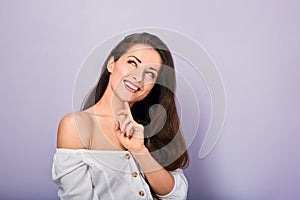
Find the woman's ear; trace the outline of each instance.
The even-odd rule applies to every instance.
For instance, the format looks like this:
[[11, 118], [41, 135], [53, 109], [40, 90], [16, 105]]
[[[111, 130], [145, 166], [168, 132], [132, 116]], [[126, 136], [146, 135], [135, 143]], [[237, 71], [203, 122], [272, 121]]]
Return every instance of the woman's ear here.
[[112, 73], [114, 66], [115, 62], [114, 61], [113, 55], [112, 58], [111, 56], [107, 63], [107, 70], [111, 73]]

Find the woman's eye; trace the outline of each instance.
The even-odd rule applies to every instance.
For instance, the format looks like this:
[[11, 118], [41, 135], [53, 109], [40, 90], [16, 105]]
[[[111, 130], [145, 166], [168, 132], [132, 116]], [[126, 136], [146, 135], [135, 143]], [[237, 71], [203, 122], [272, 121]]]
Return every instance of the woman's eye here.
[[147, 75], [153, 78], [155, 77], [155, 74], [152, 72], [146, 72]]
[[136, 67], [137, 67], [137, 63], [133, 60], [128, 60], [128, 63], [133, 66]]

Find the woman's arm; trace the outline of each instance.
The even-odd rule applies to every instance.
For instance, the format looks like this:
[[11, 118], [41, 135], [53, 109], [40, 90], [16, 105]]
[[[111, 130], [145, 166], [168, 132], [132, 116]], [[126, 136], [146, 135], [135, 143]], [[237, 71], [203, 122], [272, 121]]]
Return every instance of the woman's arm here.
[[137, 161], [140, 167], [147, 178], [148, 181], [155, 193], [159, 195], [165, 195], [170, 193], [174, 187], [175, 183], [175, 180], [173, 175], [168, 171], [163, 168], [152, 156], [146, 147], [144, 146], [142, 150], [137, 152], [131, 151], [134, 157]]
[[[124, 103], [125, 109], [120, 111], [117, 113], [116, 124], [114, 129], [116, 133], [121, 144], [132, 153], [135, 158], [139, 164], [154, 192], [159, 195], [162, 196], [176, 196], [176, 199], [185, 199], [187, 191], [187, 182], [183, 174], [175, 178], [174, 174], [164, 169], [152, 156], [144, 144], [144, 127], [133, 120], [128, 103], [126, 102]], [[180, 185], [182, 182], [184, 187], [179, 191], [176, 191], [176, 180]], [[173, 193], [172, 195], [169, 193]]]
[[93, 199], [94, 194], [93, 185], [91, 179], [89, 170], [89, 166], [85, 163], [83, 161], [82, 157], [79, 152], [76, 152], [76, 150], [66, 149], [59, 149], [54, 156], [52, 168], [52, 178], [54, 182], [58, 187], [58, 196], [60, 200], [66, 200], [73, 199], [71, 200]]
[[93, 195], [93, 188], [91, 179], [89, 171], [89, 167], [83, 160], [82, 154], [81, 154], [73, 149], [84, 149], [81, 139], [78, 134], [75, 121], [75, 114], [71, 113], [62, 118], [60, 122], [58, 127], [57, 140], [57, 151], [54, 156], [52, 168], [52, 178], [59, 188], [58, 189], [58, 195], [60, 199], [76, 199], [80, 200], [85, 199], [92, 199]]

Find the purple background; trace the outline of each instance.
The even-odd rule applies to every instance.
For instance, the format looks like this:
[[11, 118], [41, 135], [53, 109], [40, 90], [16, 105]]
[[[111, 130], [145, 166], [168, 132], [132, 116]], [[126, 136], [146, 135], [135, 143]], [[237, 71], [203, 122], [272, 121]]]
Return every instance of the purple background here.
[[227, 97], [227, 114], [224, 129], [220, 139], [213, 151], [203, 160], [198, 159], [199, 148], [203, 138], [200, 130], [205, 130], [206, 123], [201, 124], [199, 133], [190, 148], [191, 166], [185, 171], [190, 183], [189, 199], [222, 200], [291, 200], [300, 198], [300, 157], [298, 152], [300, 143], [299, 128], [299, 106], [300, 96], [298, 87], [300, 83], [300, 32], [299, 1], [294, 0], [278, 1], [257, 0], [247, 1], [230, 0], [226, 1], [157, 1], [143, 1], [139, 0], [125, 1], [108, 0], [104, 1], [93, 0], [87, 1], [64, 0], [64, 1], [13, 0], [0, 2], [0, 24], [1, 28], [0, 47], [1, 58], [0, 63], [1, 89], [1, 131], [0, 154], [1, 158], [0, 183], [0, 199], [57, 199], [55, 184], [51, 181], [51, 167], [55, 146], [57, 125], [62, 116], [72, 111], [72, 96], [73, 84], [81, 63], [95, 46], [115, 34], [141, 27], [160, 27], [176, 30], [192, 38], [205, 47], [217, 66], [223, 79]]

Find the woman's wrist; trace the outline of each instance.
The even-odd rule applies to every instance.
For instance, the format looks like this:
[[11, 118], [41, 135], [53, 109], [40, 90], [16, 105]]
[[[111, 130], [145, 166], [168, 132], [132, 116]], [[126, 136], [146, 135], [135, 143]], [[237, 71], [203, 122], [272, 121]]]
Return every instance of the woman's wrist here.
[[153, 172], [159, 170], [163, 168], [152, 156], [148, 149], [144, 146], [140, 151], [130, 151], [135, 159], [139, 164], [143, 172], [146, 173]]
[[133, 149], [135, 150], [131, 149], [133, 150], [128, 149], [132, 154], [141, 155], [150, 153], [149, 152], [149, 151], [145, 145], [144, 145], [139, 149]]

